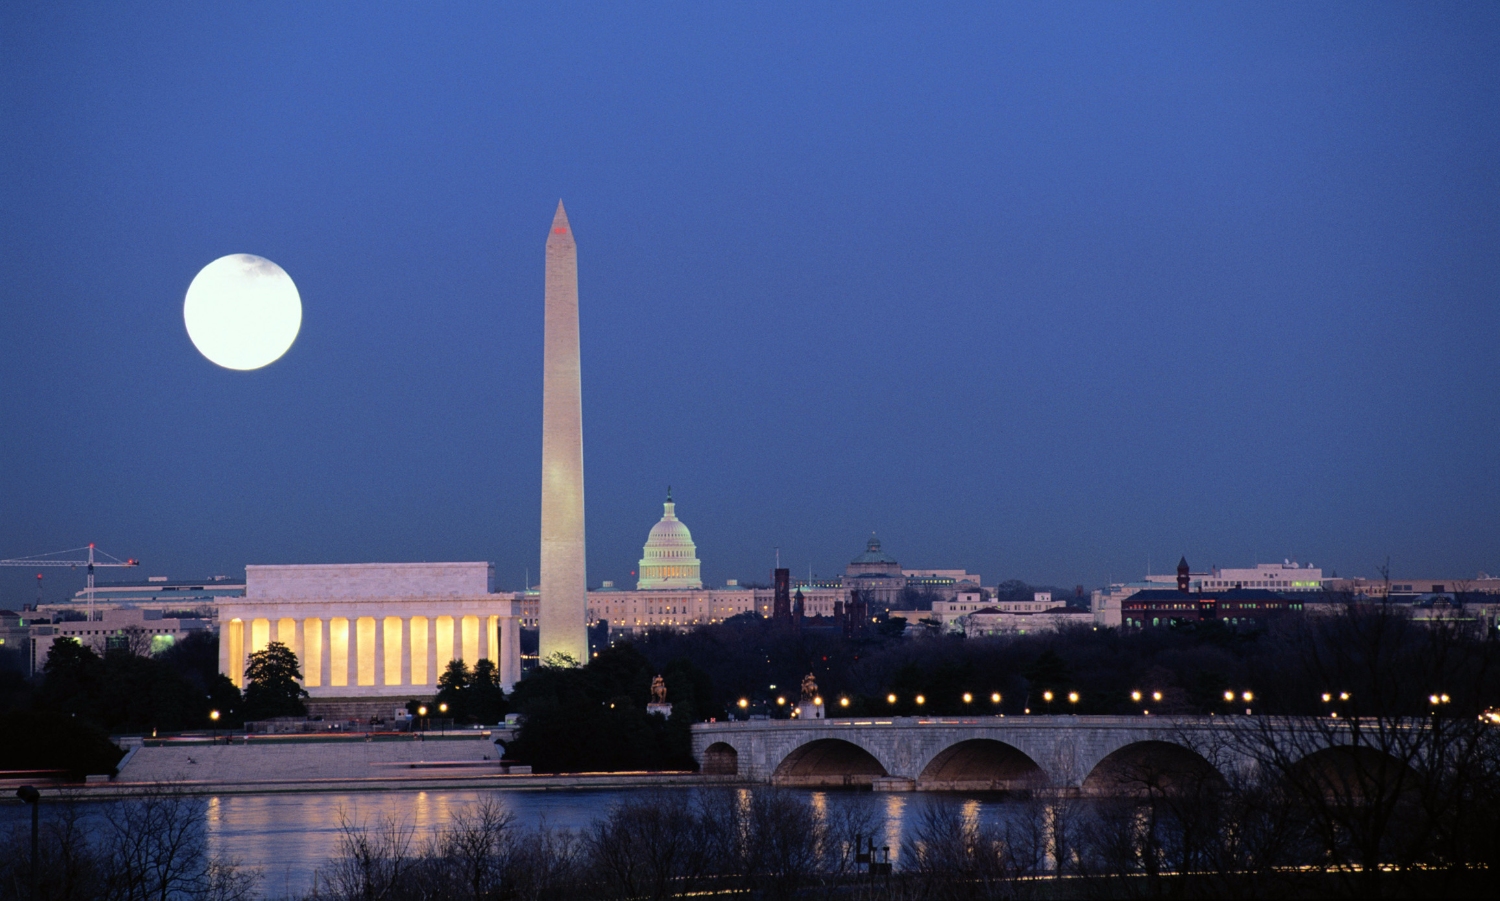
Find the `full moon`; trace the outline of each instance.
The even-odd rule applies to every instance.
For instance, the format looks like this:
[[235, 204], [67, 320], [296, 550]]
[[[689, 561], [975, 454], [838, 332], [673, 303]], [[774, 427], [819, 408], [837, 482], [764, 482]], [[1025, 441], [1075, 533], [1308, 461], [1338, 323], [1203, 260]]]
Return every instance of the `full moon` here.
[[248, 254], [232, 254], [212, 261], [197, 274], [187, 290], [183, 312], [187, 332], [194, 345], [210, 362], [232, 370], [255, 370], [276, 361], [288, 350], [299, 333], [303, 308], [296, 286], [284, 270], [271, 260]]

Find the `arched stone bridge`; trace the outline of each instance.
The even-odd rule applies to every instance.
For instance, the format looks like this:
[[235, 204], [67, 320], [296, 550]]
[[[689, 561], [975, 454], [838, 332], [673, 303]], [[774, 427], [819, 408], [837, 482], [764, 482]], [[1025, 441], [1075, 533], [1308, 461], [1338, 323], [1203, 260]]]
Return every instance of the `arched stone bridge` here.
[[[1196, 778], [1218, 779], [1254, 762], [1234, 739], [1239, 717], [1105, 716], [987, 716], [979, 717], [901, 717], [873, 719], [783, 720], [695, 724], [692, 728], [693, 753], [704, 774], [737, 775], [749, 781], [786, 785], [871, 787], [887, 790], [996, 790], [1051, 787], [1104, 795], [1122, 790], [1123, 784], [1149, 770], [1159, 782]], [[1331, 744], [1325, 733], [1293, 726], [1295, 743], [1312, 753]]]

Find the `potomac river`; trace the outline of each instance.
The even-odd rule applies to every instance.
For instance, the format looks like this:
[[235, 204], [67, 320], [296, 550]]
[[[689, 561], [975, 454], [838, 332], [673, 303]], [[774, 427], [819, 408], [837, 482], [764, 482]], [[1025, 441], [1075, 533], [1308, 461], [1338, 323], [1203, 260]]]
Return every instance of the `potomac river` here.
[[[383, 791], [204, 795], [193, 800], [202, 804], [210, 855], [236, 858], [245, 867], [261, 870], [260, 896], [267, 898], [298, 896], [311, 888], [314, 872], [338, 852], [342, 820], [373, 826], [389, 818], [413, 827], [418, 843], [446, 823], [455, 810], [489, 797], [514, 814], [516, 826], [529, 829], [540, 825], [577, 831], [586, 828], [615, 804], [643, 791], [639, 789], [540, 790], [502, 789], [395, 789]], [[816, 810], [829, 810], [842, 805], [861, 805], [884, 829], [877, 834], [876, 845], [889, 845], [893, 861], [924, 804], [959, 802], [965, 817], [988, 823], [999, 821], [1010, 804], [1002, 795], [953, 796], [930, 793], [887, 793], [797, 790]], [[0, 804], [0, 827], [8, 831], [29, 822], [29, 812], [23, 804]], [[86, 819], [102, 818], [111, 800], [78, 801], [86, 807]], [[686, 804], [694, 788], [669, 788], [660, 790], [680, 794]], [[41, 816], [48, 816], [48, 797], [54, 794], [45, 792]], [[737, 787], [735, 792], [758, 790]]]

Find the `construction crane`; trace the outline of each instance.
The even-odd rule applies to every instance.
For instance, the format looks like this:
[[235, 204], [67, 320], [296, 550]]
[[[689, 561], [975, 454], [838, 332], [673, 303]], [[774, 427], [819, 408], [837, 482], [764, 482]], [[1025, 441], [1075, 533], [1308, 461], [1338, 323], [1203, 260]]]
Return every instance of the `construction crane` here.
[[[139, 561], [133, 559], [121, 560], [96, 548], [93, 542], [84, 547], [26, 557], [0, 560], [0, 566], [11, 567], [87, 567], [87, 621], [94, 621], [95, 567], [119, 568], [139, 566]], [[61, 555], [78, 554], [85, 551], [87, 555], [82, 559], [65, 559]]]

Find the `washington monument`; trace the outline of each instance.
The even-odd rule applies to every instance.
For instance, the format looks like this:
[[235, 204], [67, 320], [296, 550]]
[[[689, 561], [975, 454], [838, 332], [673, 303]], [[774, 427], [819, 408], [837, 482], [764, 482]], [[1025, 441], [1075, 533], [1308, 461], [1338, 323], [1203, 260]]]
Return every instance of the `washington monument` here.
[[539, 625], [539, 658], [544, 662], [557, 653], [566, 655], [581, 665], [588, 662], [583, 461], [581, 411], [581, 386], [576, 243], [560, 200], [546, 245], [540, 596]]

